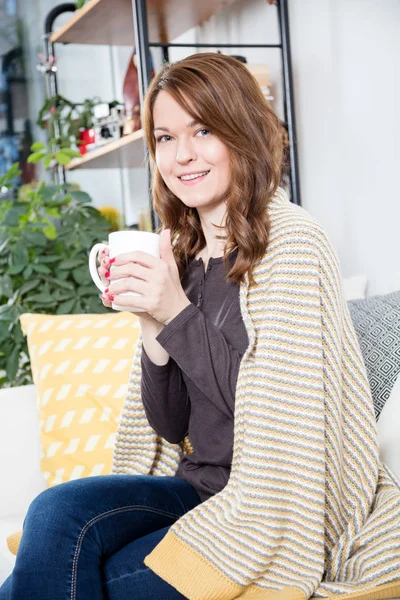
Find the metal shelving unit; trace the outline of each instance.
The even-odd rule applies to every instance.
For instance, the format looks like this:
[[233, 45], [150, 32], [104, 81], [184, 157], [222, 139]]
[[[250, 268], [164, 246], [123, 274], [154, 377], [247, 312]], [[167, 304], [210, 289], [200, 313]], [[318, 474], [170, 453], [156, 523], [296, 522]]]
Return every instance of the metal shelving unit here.
[[[277, 0], [277, 6], [280, 36], [280, 44], [174, 44], [169, 41], [193, 27], [201, 24], [229, 4], [233, 4], [237, 0], [186, 0], [185, 11], [181, 10], [181, 0], [90, 0], [81, 10], [75, 10], [75, 4], [68, 3], [57, 6], [47, 16], [45, 28], [45, 47], [47, 59], [54, 57], [54, 43], [136, 45], [141, 101], [146, 93], [151, 74], [150, 59], [150, 48], [161, 48], [164, 61], [169, 61], [169, 47], [191, 47], [195, 49], [206, 48], [273, 48], [280, 49], [284, 95], [284, 113], [290, 145], [290, 181], [292, 201], [296, 204], [301, 204], [296, 131], [290, 45], [288, 6], [288, 0]], [[139, 167], [144, 165], [145, 153], [142, 130], [93, 151], [83, 159], [74, 159], [68, 167], [69, 170], [87, 168], [111, 168], [116, 166]], [[74, 13], [69, 21], [56, 31], [52, 33], [52, 25], [57, 15], [70, 10]], [[48, 92], [53, 94], [57, 89], [56, 72], [49, 72]]]

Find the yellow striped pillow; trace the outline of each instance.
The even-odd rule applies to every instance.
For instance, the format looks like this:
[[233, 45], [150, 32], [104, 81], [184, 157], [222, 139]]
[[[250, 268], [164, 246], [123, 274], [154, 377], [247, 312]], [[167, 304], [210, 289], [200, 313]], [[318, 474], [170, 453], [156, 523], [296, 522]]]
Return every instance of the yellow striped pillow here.
[[20, 318], [22, 330], [27, 337], [33, 377], [36, 389], [40, 428], [40, 438], [42, 451], [41, 470], [50, 486], [81, 477], [110, 473], [115, 433], [126, 392], [134, 349], [139, 333], [138, 317], [126, 311], [106, 314], [60, 315], [23, 314]]

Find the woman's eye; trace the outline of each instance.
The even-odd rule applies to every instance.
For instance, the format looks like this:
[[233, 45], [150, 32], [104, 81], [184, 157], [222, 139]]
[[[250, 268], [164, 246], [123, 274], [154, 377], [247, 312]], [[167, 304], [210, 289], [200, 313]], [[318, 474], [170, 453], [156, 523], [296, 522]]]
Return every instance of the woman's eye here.
[[206, 128], [202, 128], [195, 134], [198, 135], [201, 137], [204, 137], [210, 134], [212, 132]]
[[158, 137], [157, 136], [156, 141], [159, 143], [164, 143], [170, 140], [171, 138], [171, 136], [167, 135], [163, 135]]

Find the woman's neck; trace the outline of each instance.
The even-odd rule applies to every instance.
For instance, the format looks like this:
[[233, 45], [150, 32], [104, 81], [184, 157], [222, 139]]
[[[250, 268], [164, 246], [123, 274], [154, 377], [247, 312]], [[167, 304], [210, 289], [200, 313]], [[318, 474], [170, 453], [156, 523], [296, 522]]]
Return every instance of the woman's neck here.
[[209, 260], [210, 257], [220, 257], [224, 255], [225, 244], [225, 240], [217, 239], [217, 236], [225, 236], [225, 231], [224, 226], [226, 214], [226, 205], [218, 206], [217, 209], [207, 214], [203, 212], [198, 211], [204, 237], [206, 242], [205, 246], [198, 254], [196, 258], [202, 258], [205, 263]]

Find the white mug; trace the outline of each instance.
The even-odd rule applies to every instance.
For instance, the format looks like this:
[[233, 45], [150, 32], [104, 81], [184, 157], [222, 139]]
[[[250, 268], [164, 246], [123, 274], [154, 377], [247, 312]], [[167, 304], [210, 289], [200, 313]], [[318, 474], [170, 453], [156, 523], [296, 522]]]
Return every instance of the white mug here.
[[[109, 234], [109, 239], [108, 243], [97, 243], [91, 250], [89, 256], [89, 270], [92, 278], [97, 287], [103, 292], [108, 288], [103, 283], [98, 274], [96, 261], [98, 253], [107, 247], [109, 250], [109, 257], [113, 258], [120, 254], [136, 251], [140, 250], [159, 258], [159, 235], [151, 232], [137, 231], [118, 231]], [[113, 310], [129, 311], [129, 308], [112, 303]], [[135, 292], [124, 292], [120, 296], [140, 296]], [[134, 312], [144, 312], [143, 309], [135, 309]]]

